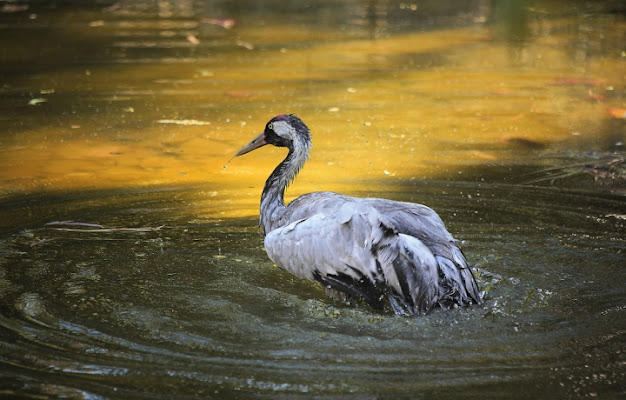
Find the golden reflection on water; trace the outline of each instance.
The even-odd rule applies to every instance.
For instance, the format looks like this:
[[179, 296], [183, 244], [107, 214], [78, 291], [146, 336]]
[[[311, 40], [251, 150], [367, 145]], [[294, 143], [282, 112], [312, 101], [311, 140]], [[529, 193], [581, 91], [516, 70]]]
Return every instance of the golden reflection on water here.
[[[623, 58], [610, 53], [586, 57], [576, 56], [564, 45], [573, 41], [569, 34], [542, 35], [518, 48], [498, 40], [494, 31], [484, 25], [395, 35], [373, 39], [332, 39], [338, 32], [292, 26], [238, 26], [228, 49], [208, 48], [193, 58], [123, 57], [115, 52], [140, 47], [190, 45], [183, 37], [162, 42], [133, 36], [133, 31], [146, 28], [125, 25], [131, 37], [113, 40], [111, 61], [65, 68], [30, 77], [33, 104], [19, 104], [22, 114], [39, 122], [2, 140], [0, 164], [0, 194], [100, 188], [206, 184], [212, 197], [223, 199], [239, 196], [247, 214], [256, 204], [265, 178], [284, 155], [284, 150], [266, 148], [232, 161], [227, 168], [223, 167], [235, 151], [261, 130], [267, 120], [279, 113], [297, 113], [312, 129], [314, 145], [311, 157], [290, 195], [316, 190], [341, 190], [347, 183], [367, 185], [374, 180], [423, 179], [454, 174], [462, 167], [511, 162], [520, 156], [519, 150], [549, 149], [578, 140], [602, 140], [609, 109], [622, 107], [619, 94], [623, 93]], [[100, 35], [120, 35], [120, 22], [97, 22], [90, 27], [101, 30]], [[157, 29], [195, 29], [185, 24]], [[550, 22], [565, 27], [576, 22], [563, 20]], [[3, 116], [9, 122], [19, 117]]]

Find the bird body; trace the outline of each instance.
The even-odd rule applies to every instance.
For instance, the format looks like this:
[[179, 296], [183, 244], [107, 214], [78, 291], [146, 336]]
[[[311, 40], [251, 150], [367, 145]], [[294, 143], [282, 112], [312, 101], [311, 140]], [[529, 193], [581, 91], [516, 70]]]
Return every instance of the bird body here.
[[279, 115], [268, 122], [264, 131], [234, 155], [239, 156], [267, 144], [289, 148], [289, 153], [283, 162], [278, 165], [266, 182], [261, 199], [260, 222], [265, 236], [264, 245], [270, 259], [277, 265], [298, 277], [321, 283], [329, 293], [344, 300], [360, 298], [376, 309], [383, 309], [388, 303], [396, 314], [425, 314], [436, 308], [446, 309], [480, 302], [477, 284], [462, 252], [438, 216], [431, 208], [417, 204], [374, 198], [356, 198], [332, 192], [315, 192], [303, 195], [285, 205], [283, 192], [306, 162], [311, 142], [308, 128], [298, 117], [291, 115]]

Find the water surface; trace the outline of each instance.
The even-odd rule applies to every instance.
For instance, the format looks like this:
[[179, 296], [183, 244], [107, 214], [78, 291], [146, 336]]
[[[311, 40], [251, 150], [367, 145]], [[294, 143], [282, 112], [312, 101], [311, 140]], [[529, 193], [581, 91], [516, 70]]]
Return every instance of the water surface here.
[[[624, 9], [620, 2], [465, 2], [324, 2], [314, 6], [277, 2], [123, 1], [51, 4], [36, 2], [8, 3], [1, 8], [0, 179], [0, 394], [10, 397], [93, 398], [504, 398], [612, 398], [624, 396], [626, 202], [624, 155]], [[485, 294], [484, 305], [408, 319], [327, 300], [322, 289], [279, 270], [267, 259], [257, 221], [257, 207], [264, 179], [285, 152], [267, 148], [223, 164], [276, 113], [296, 112], [311, 127], [314, 143], [311, 159], [288, 193], [289, 197], [314, 190], [334, 190], [358, 196], [374, 196], [427, 204], [435, 209], [461, 244]]]

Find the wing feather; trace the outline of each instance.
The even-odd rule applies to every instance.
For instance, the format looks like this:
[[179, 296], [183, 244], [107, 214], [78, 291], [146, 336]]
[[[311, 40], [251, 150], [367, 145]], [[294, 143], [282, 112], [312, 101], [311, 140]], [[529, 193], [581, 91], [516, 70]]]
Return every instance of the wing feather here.
[[398, 233], [390, 220], [366, 203], [358, 202], [347, 202], [339, 209], [329, 215], [316, 214], [304, 219], [297, 220], [284, 227], [272, 231], [265, 237], [265, 247], [270, 259], [282, 268], [301, 278], [318, 281], [337, 289], [363, 298], [371, 304], [380, 300], [380, 294], [388, 293], [411, 314], [428, 312], [438, 299], [437, 265], [435, 258], [428, 248], [415, 237]]
[[381, 299], [387, 297], [395, 313], [427, 313], [436, 306], [446, 309], [454, 306], [480, 302], [477, 285], [463, 254], [437, 214], [431, 209], [423, 205], [371, 198], [360, 199], [329, 192], [315, 192], [300, 197], [290, 203], [283, 218], [284, 225], [268, 233], [265, 239], [265, 247], [269, 257], [275, 264], [301, 278], [319, 282], [328, 288], [362, 298], [376, 308], [380, 308]]

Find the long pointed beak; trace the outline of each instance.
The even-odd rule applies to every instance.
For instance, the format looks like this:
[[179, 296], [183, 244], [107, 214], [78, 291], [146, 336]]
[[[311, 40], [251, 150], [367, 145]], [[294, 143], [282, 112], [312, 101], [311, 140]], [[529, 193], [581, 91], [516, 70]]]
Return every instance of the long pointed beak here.
[[268, 144], [265, 140], [265, 134], [261, 133], [251, 141], [247, 144], [242, 147], [232, 158], [243, 155], [261, 147], [267, 144]]

